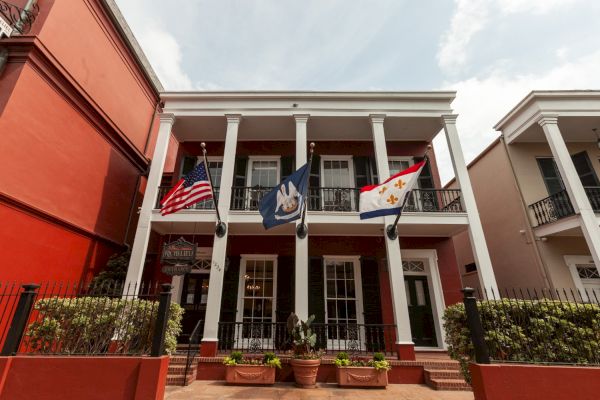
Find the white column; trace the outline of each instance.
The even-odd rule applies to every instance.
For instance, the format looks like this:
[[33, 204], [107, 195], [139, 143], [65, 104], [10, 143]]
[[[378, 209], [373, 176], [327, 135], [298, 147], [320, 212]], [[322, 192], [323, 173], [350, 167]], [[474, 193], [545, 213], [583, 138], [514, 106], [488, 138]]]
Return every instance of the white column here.
[[[392, 303], [394, 315], [394, 321], [396, 326], [397, 344], [402, 345], [413, 345], [405, 286], [399, 239], [391, 240], [385, 233], [385, 227], [394, 222], [395, 216], [384, 216], [385, 225], [383, 230], [385, 239], [387, 258], [387, 262], [392, 298]], [[384, 121], [385, 115], [370, 115], [377, 168], [380, 182], [389, 178], [389, 167], [384, 128]]]
[[558, 126], [558, 119], [556, 115], [542, 115], [538, 121], [543, 130], [558, 168], [575, 211], [579, 213], [581, 229], [597, 269], [600, 269], [600, 228], [594, 211], [577, 172], [571, 157]]
[[140, 285], [144, 267], [149, 237], [151, 232], [151, 213], [154, 208], [162, 176], [168, 148], [171, 130], [176, 117], [172, 114], [168, 114], [162, 113], [159, 117], [160, 122], [157, 139], [142, 205], [138, 221], [134, 242], [132, 249], [126, 277], [125, 291], [128, 291], [131, 295], [134, 286], [137, 294]]
[[[295, 245], [295, 303], [294, 312], [302, 321], [308, 318], [308, 241], [308, 234], [304, 239], [300, 239], [296, 234]], [[296, 123], [296, 169], [307, 163], [307, 127], [308, 115], [294, 115]], [[308, 215], [305, 222], [308, 226]], [[301, 222], [298, 219], [296, 226]]]
[[[207, 306], [205, 317], [204, 333], [202, 341], [218, 341], [217, 335], [221, 304], [222, 289], [226, 255], [227, 242], [229, 230], [229, 226], [227, 226], [227, 233], [221, 238], [215, 234], [213, 245], [209, 283]], [[238, 132], [241, 116], [239, 115], [226, 115], [227, 119], [227, 125], [222, 172], [220, 184], [220, 190], [218, 202], [218, 208], [223, 222], [227, 223], [230, 206], [233, 181]]]
[[452, 114], [442, 116], [446, 138], [455, 174], [456, 180], [460, 188], [462, 201], [468, 216], [469, 225], [468, 230], [473, 251], [478, 270], [478, 275], [481, 288], [487, 290], [492, 290], [498, 295], [498, 289], [484, 234], [475, 199], [467, 168], [457, 130], [456, 123], [458, 115]]

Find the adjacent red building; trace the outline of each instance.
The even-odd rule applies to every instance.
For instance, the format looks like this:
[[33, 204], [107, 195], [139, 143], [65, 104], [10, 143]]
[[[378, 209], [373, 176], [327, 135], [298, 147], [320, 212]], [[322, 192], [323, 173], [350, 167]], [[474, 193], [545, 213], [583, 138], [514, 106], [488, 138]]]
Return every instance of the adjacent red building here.
[[[2, 141], [0, 148], [0, 264], [0, 280], [35, 281], [88, 279], [115, 252], [123, 250], [129, 241], [126, 235], [129, 218], [134, 227], [145, 181], [144, 175], [153, 151], [157, 125], [154, 120], [159, 106], [160, 84], [112, 0], [89, 0], [67, 1], [41, 0], [31, 11], [36, 21], [22, 26], [23, 34], [15, 30], [10, 38], [0, 37], [0, 48], [7, 50], [8, 57], [0, 78], [0, 130]], [[17, 6], [25, 7], [26, 0], [12, 0]]]

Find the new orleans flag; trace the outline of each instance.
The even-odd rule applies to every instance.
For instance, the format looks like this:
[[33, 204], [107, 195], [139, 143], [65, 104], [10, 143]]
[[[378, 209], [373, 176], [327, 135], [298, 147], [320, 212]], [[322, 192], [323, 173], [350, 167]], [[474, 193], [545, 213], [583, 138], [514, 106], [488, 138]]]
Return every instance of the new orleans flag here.
[[384, 182], [378, 185], [370, 185], [361, 188], [359, 204], [360, 219], [365, 219], [388, 215], [396, 215], [401, 213], [406, 198], [417, 183], [420, 174], [427, 160], [424, 160], [392, 176]]

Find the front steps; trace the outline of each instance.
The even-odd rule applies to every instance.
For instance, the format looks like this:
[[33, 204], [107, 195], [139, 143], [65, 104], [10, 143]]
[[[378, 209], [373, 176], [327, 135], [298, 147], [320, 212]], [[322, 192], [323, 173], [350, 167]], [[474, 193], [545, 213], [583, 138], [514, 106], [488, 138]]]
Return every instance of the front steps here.
[[436, 390], [444, 390], [467, 391], [472, 390], [470, 385], [465, 381], [460, 371], [458, 363], [454, 366], [445, 362], [443, 366], [430, 365], [425, 367], [424, 371], [425, 383], [430, 387]]
[[185, 373], [187, 358], [187, 353], [177, 353], [170, 356], [170, 361], [167, 376], [167, 386], [187, 386], [197, 379], [196, 378], [199, 358], [197, 354], [191, 362], [186, 375]]

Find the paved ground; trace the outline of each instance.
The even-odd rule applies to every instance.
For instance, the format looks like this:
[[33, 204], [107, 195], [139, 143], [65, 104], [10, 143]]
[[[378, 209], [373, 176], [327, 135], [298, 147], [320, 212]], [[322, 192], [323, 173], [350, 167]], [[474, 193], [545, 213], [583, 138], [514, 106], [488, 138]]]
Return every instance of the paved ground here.
[[177, 387], [169, 386], [165, 395], [165, 400], [222, 399], [333, 399], [384, 399], [407, 400], [473, 400], [473, 392], [435, 391], [424, 385], [388, 385], [388, 389], [339, 389], [336, 384], [319, 384], [317, 389], [297, 389], [293, 384], [279, 383], [272, 387], [227, 386], [224, 382], [208, 381], [195, 381], [188, 387]]

